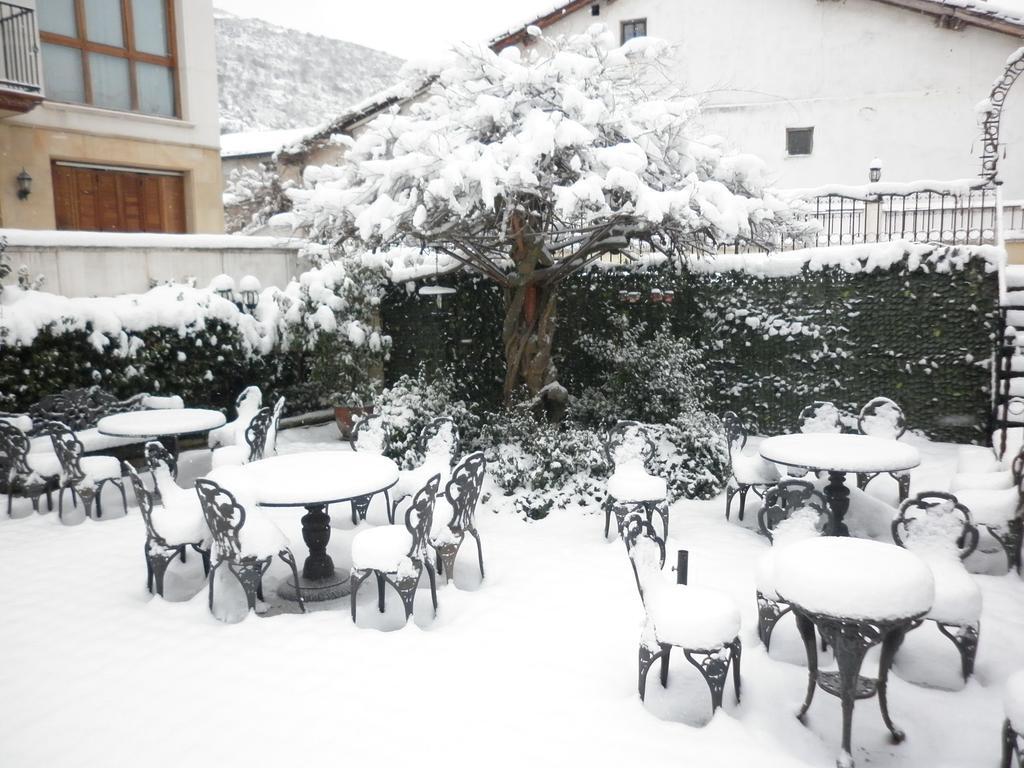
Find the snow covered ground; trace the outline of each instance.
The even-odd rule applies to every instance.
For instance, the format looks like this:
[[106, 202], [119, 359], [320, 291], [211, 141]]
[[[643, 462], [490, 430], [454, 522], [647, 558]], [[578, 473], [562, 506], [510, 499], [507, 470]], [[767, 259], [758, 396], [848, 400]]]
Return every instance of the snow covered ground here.
[[[358, 627], [351, 623], [347, 602], [315, 605], [303, 616], [273, 594], [284, 573], [276, 564], [267, 579], [268, 615], [225, 625], [209, 615], [199, 559], [171, 567], [164, 601], [144, 591], [143, 522], [134, 507], [127, 516], [63, 527], [52, 513], [0, 521], [0, 765], [9, 768], [96, 766], [296, 765], [308, 761], [360, 766], [433, 765], [459, 766], [563, 765], [830, 766], [839, 752], [839, 700], [818, 691], [805, 727], [793, 717], [805, 691], [806, 671], [791, 617], [779, 623], [770, 657], [756, 640], [754, 563], [770, 544], [752, 530], [752, 513], [743, 524], [724, 521], [724, 498], [673, 506], [669, 562], [678, 547], [690, 549], [690, 582], [724, 589], [741, 607], [743, 701], [738, 707], [727, 689], [724, 706], [708, 724], [709, 694], [681, 654], [674, 656], [667, 690], [652, 673], [646, 705], [636, 697], [636, 657], [642, 610], [622, 543], [602, 540], [600, 514], [568, 509], [529, 524], [504, 511], [511, 505], [492, 489], [477, 515], [488, 572], [479, 585], [471, 545], [461, 553], [454, 584], [439, 588], [439, 617], [431, 621], [428, 592], [421, 592], [414, 619], [403, 629], [397, 597], [383, 617], [375, 611], [373, 588], [362, 593]], [[1024, 661], [1024, 583], [1015, 575], [977, 575], [985, 600], [976, 676], [963, 687], [954, 648], [929, 624], [908, 637], [890, 685], [890, 708], [908, 738], [901, 746], [889, 743], [875, 700], [859, 701], [854, 719], [855, 758], [861, 766], [995, 766], [998, 762], [1002, 685]], [[914, 489], [947, 489], [956, 458], [954, 446], [918, 442], [926, 462], [913, 473]], [[346, 447], [328, 426], [282, 432], [281, 452]], [[352, 529], [345, 513], [337, 515], [330, 551], [338, 566], [348, 566]], [[299, 510], [271, 510], [302, 561]], [[183, 456], [183, 482], [205, 470], [208, 453]]]

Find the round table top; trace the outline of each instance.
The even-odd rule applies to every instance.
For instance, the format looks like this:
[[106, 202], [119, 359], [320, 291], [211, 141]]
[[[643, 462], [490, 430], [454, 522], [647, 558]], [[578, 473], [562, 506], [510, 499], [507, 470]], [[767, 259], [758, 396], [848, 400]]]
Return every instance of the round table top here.
[[275, 456], [229, 469], [239, 472], [240, 479], [250, 484], [257, 503], [262, 506], [301, 506], [339, 502], [384, 491], [396, 484], [399, 478], [399, 468], [394, 461], [377, 453], [338, 451], [316, 451]]
[[101, 434], [114, 437], [154, 437], [189, 434], [208, 431], [223, 425], [227, 421], [221, 412], [209, 409], [191, 408], [182, 409], [159, 409], [128, 412], [107, 416], [97, 421], [97, 429]]
[[780, 597], [811, 613], [842, 618], [889, 621], [918, 617], [930, 611], [934, 598], [934, 580], [930, 568], [920, 557], [896, 545], [863, 539], [840, 537], [817, 537], [778, 548], [774, 553], [774, 582]]
[[763, 441], [758, 449], [761, 457], [771, 462], [816, 471], [827, 471], [857, 473], [892, 472], [906, 470], [919, 466], [921, 460], [919, 451], [911, 445], [895, 440], [856, 434], [818, 433], [799, 433], [772, 437]]

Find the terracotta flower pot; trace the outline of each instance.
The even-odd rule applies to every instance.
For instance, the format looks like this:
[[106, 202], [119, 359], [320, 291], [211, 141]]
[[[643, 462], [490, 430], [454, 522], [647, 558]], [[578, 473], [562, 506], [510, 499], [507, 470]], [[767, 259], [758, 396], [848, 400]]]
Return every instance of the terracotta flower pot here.
[[334, 408], [336, 424], [343, 439], [347, 440], [351, 439], [355, 421], [357, 419], [372, 414], [373, 410], [373, 406], [338, 406]]

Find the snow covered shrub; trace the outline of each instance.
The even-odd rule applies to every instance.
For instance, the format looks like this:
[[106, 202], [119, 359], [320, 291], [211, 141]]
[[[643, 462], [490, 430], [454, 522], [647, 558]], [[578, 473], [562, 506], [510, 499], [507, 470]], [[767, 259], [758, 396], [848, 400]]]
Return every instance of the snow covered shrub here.
[[424, 459], [420, 452], [419, 439], [423, 428], [435, 418], [445, 416], [452, 418], [460, 434], [462, 445], [474, 438], [479, 428], [479, 418], [465, 402], [455, 397], [455, 384], [449, 372], [439, 371], [431, 375], [422, 366], [415, 376], [404, 375], [379, 394], [374, 401], [375, 413], [381, 414], [387, 455], [407, 469], [416, 466]]
[[722, 491], [729, 476], [729, 460], [726, 440], [719, 419], [708, 413], [697, 411], [680, 414], [666, 424], [662, 425], [658, 449], [648, 466], [648, 470], [666, 479], [670, 501], [682, 498], [691, 499], [711, 499]]
[[237, 168], [232, 171], [226, 183], [222, 199], [225, 211], [225, 231], [229, 233], [242, 232], [255, 229], [264, 224], [275, 214], [290, 210], [291, 204], [285, 193], [293, 182], [281, 183], [281, 179], [274, 167], [269, 167], [265, 163], [256, 168]]
[[568, 495], [582, 501], [603, 499], [603, 478], [607, 476], [609, 469], [599, 434], [568, 420], [554, 424], [538, 416], [536, 400], [525, 396], [519, 398], [509, 407], [489, 415], [481, 429], [479, 444], [488, 457], [488, 468], [497, 483], [508, 495], [523, 489], [540, 492], [568, 489]]
[[305, 383], [298, 385], [306, 400], [319, 406], [359, 406], [372, 402], [382, 387], [383, 366], [390, 346], [390, 338], [379, 332], [379, 305], [384, 286], [378, 273], [362, 265], [358, 259], [346, 258], [326, 261], [303, 274], [275, 297], [279, 311], [277, 322], [283, 349], [299, 356], [306, 367]]
[[621, 419], [635, 420], [644, 423], [668, 423], [683, 412], [699, 412], [706, 406], [703, 378], [705, 367], [701, 355], [686, 338], [679, 336], [666, 321], [649, 334], [646, 322], [631, 322], [627, 315], [622, 314], [611, 318], [612, 334], [584, 334], [578, 338], [576, 346], [580, 353], [588, 357], [599, 374], [597, 384], [581, 393], [574, 406], [579, 418], [588, 424], [607, 425]]

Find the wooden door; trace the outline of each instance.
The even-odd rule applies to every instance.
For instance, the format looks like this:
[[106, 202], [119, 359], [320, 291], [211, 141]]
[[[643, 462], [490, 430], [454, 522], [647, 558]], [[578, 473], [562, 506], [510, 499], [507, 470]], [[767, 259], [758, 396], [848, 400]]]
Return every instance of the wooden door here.
[[138, 170], [123, 170], [107, 167], [76, 165], [54, 162], [52, 168], [57, 229], [126, 232], [150, 232], [181, 233], [186, 231], [183, 175], [150, 172]]

